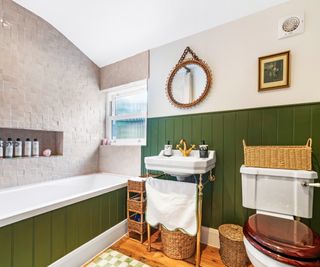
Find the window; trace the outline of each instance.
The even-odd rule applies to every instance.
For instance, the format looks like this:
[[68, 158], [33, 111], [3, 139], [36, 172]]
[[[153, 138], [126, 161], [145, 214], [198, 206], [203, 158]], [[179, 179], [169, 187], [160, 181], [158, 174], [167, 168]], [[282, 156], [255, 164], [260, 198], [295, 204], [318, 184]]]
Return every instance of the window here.
[[143, 80], [119, 87], [107, 94], [107, 136], [111, 141], [111, 145], [146, 145], [146, 135], [147, 113], [147, 81]]

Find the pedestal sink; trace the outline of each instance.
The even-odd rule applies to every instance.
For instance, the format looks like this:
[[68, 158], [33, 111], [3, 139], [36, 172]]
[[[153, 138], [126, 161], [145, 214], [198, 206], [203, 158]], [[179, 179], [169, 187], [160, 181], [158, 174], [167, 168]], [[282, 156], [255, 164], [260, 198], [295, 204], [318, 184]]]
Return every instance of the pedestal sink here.
[[147, 170], [161, 171], [172, 176], [176, 176], [178, 181], [183, 181], [187, 177], [194, 174], [202, 174], [206, 173], [211, 170], [215, 167], [216, 157], [215, 151], [209, 150], [209, 158], [200, 158], [199, 154], [199, 150], [193, 150], [188, 157], [184, 157], [179, 150], [173, 150], [173, 155], [170, 157], [164, 156], [163, 149], [159, 155], [155, 156], [145, 157], [144, 161]]

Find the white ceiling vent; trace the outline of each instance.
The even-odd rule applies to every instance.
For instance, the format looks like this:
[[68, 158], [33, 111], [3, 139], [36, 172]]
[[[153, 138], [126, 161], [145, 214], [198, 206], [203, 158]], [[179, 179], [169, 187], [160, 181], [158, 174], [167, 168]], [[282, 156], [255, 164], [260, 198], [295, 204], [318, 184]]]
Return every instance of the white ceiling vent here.
[[303, 33], [304, 29], [304, 14], [301, 14], [297, 15], [293, 15], [281, 18], [279, 21], [278, 26], [278, 39], [281, 39], [293, 36], [298, 34]]

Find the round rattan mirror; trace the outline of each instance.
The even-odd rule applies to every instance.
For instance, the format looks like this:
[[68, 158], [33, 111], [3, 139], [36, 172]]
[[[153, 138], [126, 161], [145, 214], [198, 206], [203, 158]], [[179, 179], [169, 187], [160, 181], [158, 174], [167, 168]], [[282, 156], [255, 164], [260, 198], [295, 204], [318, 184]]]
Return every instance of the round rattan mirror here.
[[[209, 67], [203, 60], [199, 59], [193, 51], [188, 47], [185, 50], [178, 63], [171, 72], [168, 78], [167, 83], [166, 89], [167, 95], [171, 103], [175, 106], [179, 108], [189, 108], [194, 106], [200, 103], [207, 95], [211, 87], [212, 81], [212, 76], [211, 71]], [[192, 58], [185, 58], [189, 52], [192, 56]]]

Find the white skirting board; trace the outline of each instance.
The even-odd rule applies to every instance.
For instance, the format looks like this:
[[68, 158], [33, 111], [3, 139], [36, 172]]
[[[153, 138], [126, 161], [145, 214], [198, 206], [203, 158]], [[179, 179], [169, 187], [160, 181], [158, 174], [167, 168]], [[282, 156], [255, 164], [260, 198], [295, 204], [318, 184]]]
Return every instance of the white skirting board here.
[[113, 227], [109, 229], [93, 239], [84, 244], [78, 248], [72, 251], [66, 255], [50, 265], [48, 267], [79, 267], [99, 253], [120, 239], [126, 234], [127, 230], [127, 220], [124, 220]]
[[[127, 220], [125, 220], [104, 232], [98, 236], [84, 244], [78, 248], [72, 251], [66, 255], [50, 265], [48, 267], [66, 267], [64, 266], [73, 267], [79, 267], [92, 258], [100, 252], [109, 247], [123, 237], [127, 232]], [[214, 247], [219, 248], [219, 234], [217, 229], [210, 228], [206, 227], [202, 227], [201, 236], [201, 243]]]
[[211, 228], [206, 227], [202, 226], [201, 233], [201, 243], [205, 244], [212, 247], [219, 248], [220, 248], [219, 233], [217, 229]]

